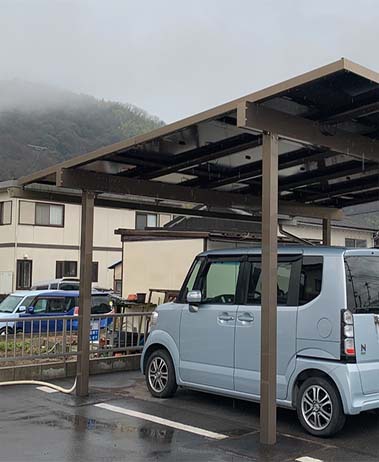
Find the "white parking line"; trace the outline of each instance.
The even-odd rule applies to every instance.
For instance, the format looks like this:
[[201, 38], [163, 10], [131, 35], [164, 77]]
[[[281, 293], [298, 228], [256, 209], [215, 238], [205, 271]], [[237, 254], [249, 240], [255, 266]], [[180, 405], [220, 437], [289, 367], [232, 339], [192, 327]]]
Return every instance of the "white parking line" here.
[[300, 457], [296, 459], [296, 462], [324, 462], [320, 459], [312, 458], [313, 457], [303, 456], [305, 457]]
[[50, 388], [46, 386], [40, 386], [35, 388], [46, 393], [57, 393], [58, 391], [54, 389]]
[[228, 438], [228, 436], [223, 434], [212, 432], [207, 430], [192, 426], [169, 420], [152, 415], [116, 406], [105, 403], [98, 403], [93, 406], [104, 409], [133, 417], [152, 422], [163, 425], [169, 427], [188, 432], [209, 438], [218, 440], [222, 440]]

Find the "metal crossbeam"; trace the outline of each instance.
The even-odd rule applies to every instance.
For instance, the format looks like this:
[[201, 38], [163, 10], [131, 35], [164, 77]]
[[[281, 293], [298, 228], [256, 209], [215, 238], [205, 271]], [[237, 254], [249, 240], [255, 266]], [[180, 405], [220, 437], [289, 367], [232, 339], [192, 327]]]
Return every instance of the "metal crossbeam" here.
[[282, 138], [333, 150], [340, 153], [379, 162], [379, 141], [363, 136], [342, 131], [337, 129], [331, 133], [322, 122], [318, 122], [285, 113], [254, 103], [245, 102], [239, 104], [237, 111], [237, 126], [249, 130], [275, 132]]
[[[224, 208], [242, 207], [249, 210], [256, 209], [261, 210], [261, 198], [252, 195], [193, 188], [159, 182], [114, 176], [77, 169], [63, 169], [57, 177], [57, 186], [75, 189], [80, 189], [115, 194], [135, 195], [139, 196], [201, 204]], [[310, 206], [295, 202], [279, 201], [279, 208], [280, 213], [292, 216], [312, 217], [321, 218], [342, 219], [343, 215], [342, 211], [331, 208]]]

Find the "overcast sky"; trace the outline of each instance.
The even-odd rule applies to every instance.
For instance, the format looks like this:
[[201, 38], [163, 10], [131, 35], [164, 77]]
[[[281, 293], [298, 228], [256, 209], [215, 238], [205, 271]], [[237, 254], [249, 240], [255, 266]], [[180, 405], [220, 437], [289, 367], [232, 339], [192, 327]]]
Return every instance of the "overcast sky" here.
[[168, 122], [184, 117], [338, 59], [343, 56], [379, 71], [379, 0], [137, 0], [0, 0], [0, 80], [15, 78], [48, 83], [77, 92], [90, 94], [102, 98], [135, 104]]

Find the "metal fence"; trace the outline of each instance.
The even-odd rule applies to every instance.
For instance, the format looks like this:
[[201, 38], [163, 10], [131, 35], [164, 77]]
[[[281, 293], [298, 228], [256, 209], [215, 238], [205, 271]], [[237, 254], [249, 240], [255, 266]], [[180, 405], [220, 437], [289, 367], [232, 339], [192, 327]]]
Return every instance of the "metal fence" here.
[[[79, 316], [49, 316], [8, 318], [0, 319], [0, 367], [9, 362], [13, 363], [18, 361], [23, 364], [40, 360], [60, 358], [60, 360], [75, 359], [78, 354], [77, 343]], [[121, 356], [141, 352], [148, 333], [151, 312], [131, 312], [129, 313], [117, 314], [91, 315], [91, 324], [89, 340], [91, 358], [115, 356]]]

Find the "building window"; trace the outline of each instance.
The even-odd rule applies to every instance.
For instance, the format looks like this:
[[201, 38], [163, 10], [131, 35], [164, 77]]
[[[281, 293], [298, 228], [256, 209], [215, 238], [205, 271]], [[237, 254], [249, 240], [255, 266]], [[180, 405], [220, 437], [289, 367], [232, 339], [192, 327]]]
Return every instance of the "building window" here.
[[355, 248], [366, 248], [367, 246], [367, 240], [361, 239], [346, 238], [345, 241], [345, 245], [346, 247]]
[[97, 262], [92, 262], [92, 282], [98, 282], [98, 277], [99, 263]]
[[121, 295], [122, 289], [122, 280], [120, 279], [115, 279], [114, 282], [114, 292]]
[[17, 260], [16, 283], [16, 288], [19, 289], [29, 289], [32, 285], [32, 260], [28, 260], [24, 259], [22, 260]]
[[0, 225], [8, 225], [12, 223], [12, 202], [10, 201], [6, 201], [4, 202], [0, 202]]
[[76, 277], [77, 275], [77, 262], [75, 261], [57, 261], [56, 264], [56, 278], [69, 277]]
[[153, 214], [147, 213], [136, 212], [136, 229], [138, 230], [142, 230], [150, 228], [156, 228], [159, 226], [158, 223], [158, 218], [157, 214]]
[[45, 226], [64, 227], [64, 207], [63, 205], [36, 203], [35, 208], [35, 225]]

